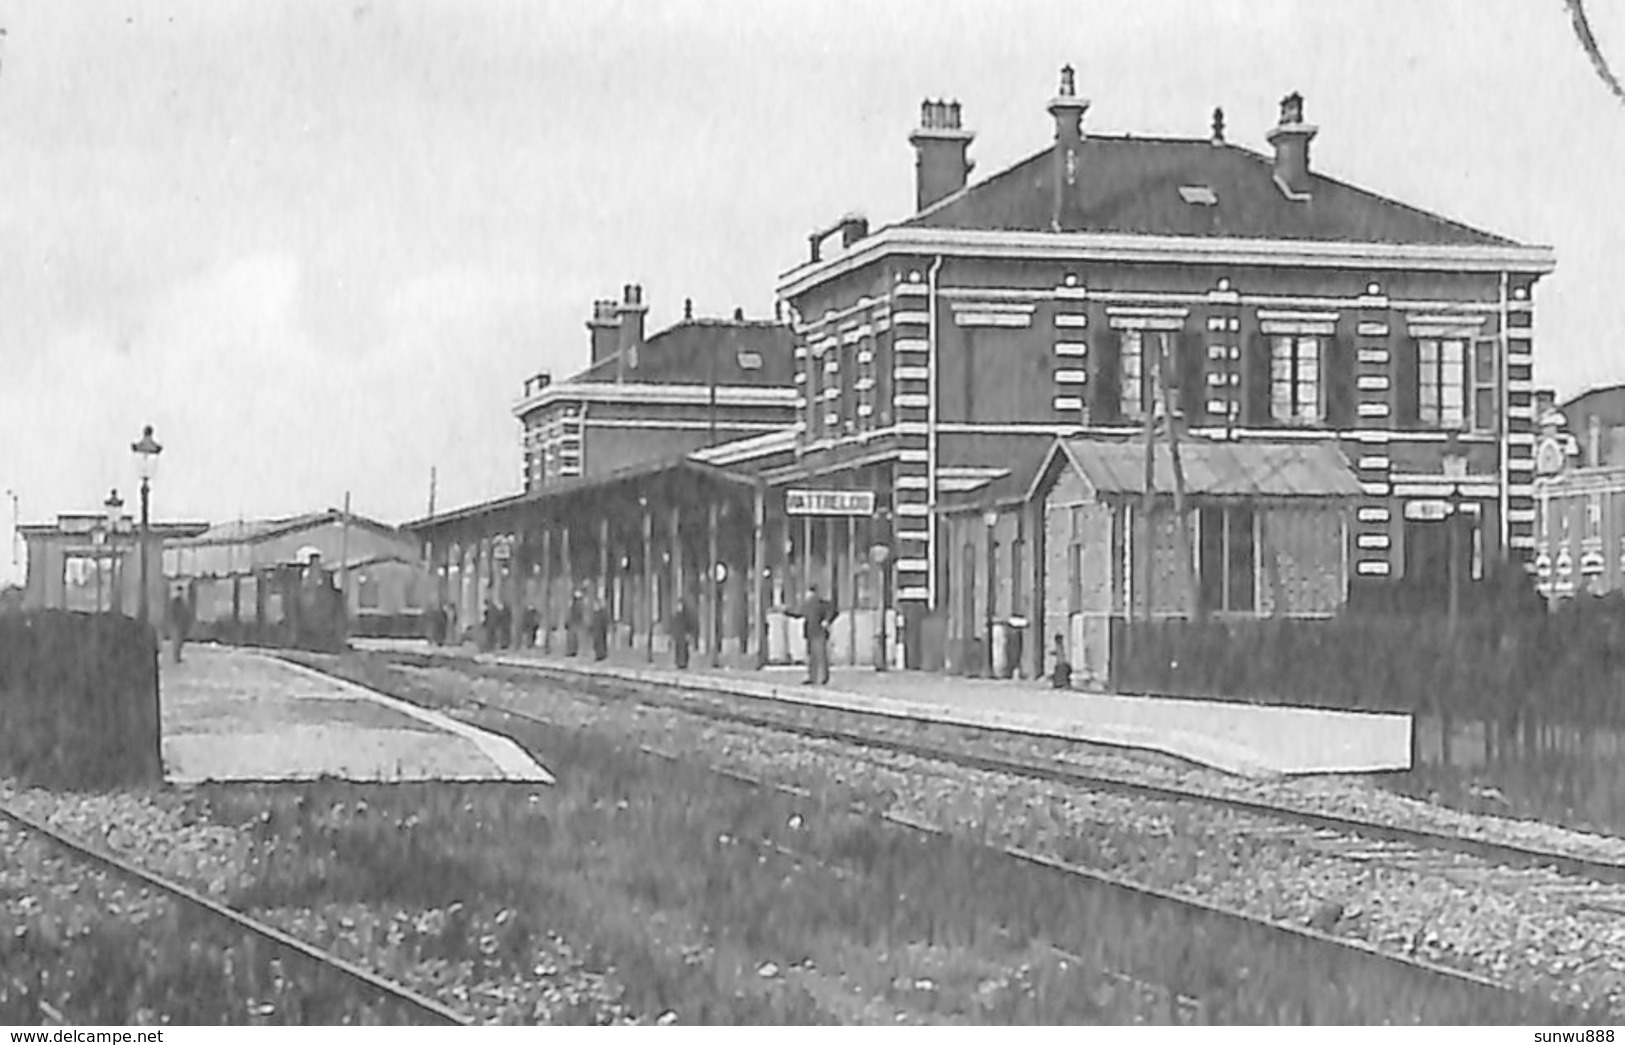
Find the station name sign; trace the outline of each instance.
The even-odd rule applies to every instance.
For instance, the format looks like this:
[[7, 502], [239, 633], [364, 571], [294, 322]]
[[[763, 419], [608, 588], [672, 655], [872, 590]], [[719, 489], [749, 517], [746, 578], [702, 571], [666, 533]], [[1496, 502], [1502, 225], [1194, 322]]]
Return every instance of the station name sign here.
[[789, 515], [850, 516], [872, 516], [875, 509], [875, 491], [807, 490], [792, 490], [785, 493], [785, 512]]

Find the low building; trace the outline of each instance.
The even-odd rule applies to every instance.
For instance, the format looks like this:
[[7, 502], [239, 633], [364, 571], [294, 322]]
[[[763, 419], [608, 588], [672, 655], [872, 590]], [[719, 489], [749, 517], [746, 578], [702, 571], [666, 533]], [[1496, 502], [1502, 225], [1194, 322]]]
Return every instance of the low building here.
[[[112, 520], [104, 513], [61, 513], [53, 523], [25, 524], [17, 527], [26, 545], [27, 572], [22, 601], [25, 608], [137, 614], [141, 587], [141, 540], [137, 521], [125, 514]], [[206, 522], [152, 522], [148, 530], [147, 614], [152, 621], [164, 620], [169, 593], [161, 560], [170, 544], [192, 538], [208, 529]]]
[[184, 586], [194, 604], [194, 615], [200, 624], [240, 619], [246, 607], [256, 606], [255, 577], [266, 569], [306, 563], [314, 557], [334, 572], [345, 590], [346, 609], [352, 635], [420, 633], [419, 619], [431, 596], [417, 540], [409, 533], [385, 523], [333, 509], [285, 517], [234, 521], [213, 525], [198, 534], [170, 542], [164, 553], [164, 575], [176, 587]]
[[[963, 673], [1005, 673], [1038, 665], [1030, 644], [1061, 637], [1078, 679], [1104, 685], [1109, 676], [1114, 621], [1193, 616], [1199, 608], [1207, 616], [1330, 616], [1346, 602], [1349, 584], [1348, 530], [1363, 488], [1334, 442], [1292, 444], [1187, 442], [1181, 447], [1182, 482], [1176, 482], [1168, 449], [1158, 449], [1150, 502], [1146, 501], [1145, 445], [1126, 439], [1081, 436], [1057, 440], [1037, 469], [999, 479], [982, 489], [948, 497], [941, 508], [952, 601], [946, 608], [945, 667]], [[1173, 491], [1182, 484], [1184, 517], [1176, 515]]]

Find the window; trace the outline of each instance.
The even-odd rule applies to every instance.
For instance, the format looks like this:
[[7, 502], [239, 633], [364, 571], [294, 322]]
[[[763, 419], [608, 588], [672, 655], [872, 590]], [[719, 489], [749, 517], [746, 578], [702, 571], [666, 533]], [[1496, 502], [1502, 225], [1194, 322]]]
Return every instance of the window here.
[[810, 354], [810, 349], [804, 372], [806, 377], [804, 386], [806, 430], [807, 440], [815, 440], [821, 437], [824, 428], [823, 421], [823, 405], [822, 392], [823, 388], [821, 360]]
[[357, 580], [357, 604], [360, 609], [367, 610], [375, 610], [379, 608], [380, 602], [380, 593], [378, 580], [365, 571], [360, 571]]
[[1312, 424], [1322, 420], [1322, 386], [1320, 369], [1321, 339], [1317, 336], [1286, 335], [1273, 337], [1270, 343], [1270, 415], [1275, 422], [1286, 424]]
[[1074, 540], [1068, 547], [1068, 612], [1074, 614], [1083, 612], [1082, 544]]
[[1122, 331], [1118, 361], [1118, 369], [1121, 393], [1120, 397], [1119, 416], [1126, 419], [1143, 419], [1148, 409], [1161, 409], [1163, 401], [1159, 365], [1172, 349], [1169, 332], [1133, 329]]
[[1602, 502], [1600, 493], [1593, 493], [1588, 496], [1586, 522], [1585, 541], [1590, 542], [1600, 543], [1602, 538]]
[[1016, 616], [1022, 615], [1024, 603], [1024, 573], [1023, 568], [1026, 540], [1018, 536], [1011, 543], [1011, 615]]
[[1418, 418], [1421, 424], [1457, 430], [1465, 426], [1466, 342], [1460, 339], [1420, 339], [1418, 343]]
[[1253, 612], [1256, 602], [1254, 511], [1249, 507], [1202, 508], [1198, 515], [1198, 565], [1200, 596], [1206, 609], [1224, 612]]

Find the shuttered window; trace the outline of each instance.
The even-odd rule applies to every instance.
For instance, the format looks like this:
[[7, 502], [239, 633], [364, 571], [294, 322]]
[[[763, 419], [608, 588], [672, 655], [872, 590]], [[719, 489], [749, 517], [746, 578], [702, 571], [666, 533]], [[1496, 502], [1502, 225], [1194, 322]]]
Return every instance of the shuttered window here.
[[1120, 342], [1118, 338], [1107, 336], [1099, 338], [1091, 345], [1089, 358], [1093, 369], [1088, 390], [1091, 419], [1096, 424], [1111, 424], [1120, 420], [1121, 397], [1120, 392]]
[[1472, 399], [1471, 428], [1480, 432], [1495, 432], [1499, 426], [1498, 344], [1494, 339], [1484, 339], [1475, 342], [1473, 346], [1472, 379]]

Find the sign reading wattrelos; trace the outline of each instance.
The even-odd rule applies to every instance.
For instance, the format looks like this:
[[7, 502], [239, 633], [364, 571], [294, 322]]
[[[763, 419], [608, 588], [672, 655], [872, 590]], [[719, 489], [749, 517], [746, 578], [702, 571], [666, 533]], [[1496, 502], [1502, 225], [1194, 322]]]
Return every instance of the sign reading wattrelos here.
[[864, 516], [873, 515], [875, 508], [875, 491], [809, 490], [792, 490], [785, 492], [785, 510], [787, 515]]

